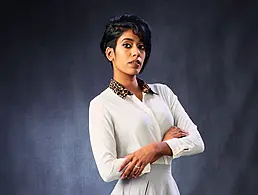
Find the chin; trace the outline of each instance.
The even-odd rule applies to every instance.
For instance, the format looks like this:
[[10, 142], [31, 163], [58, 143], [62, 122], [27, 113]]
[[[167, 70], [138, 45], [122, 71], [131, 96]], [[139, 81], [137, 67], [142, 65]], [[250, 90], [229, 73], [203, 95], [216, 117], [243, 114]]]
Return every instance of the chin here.
[[122, 72], [122, 73], [130, 76], [134, 76], [139, 74], [141, 70], [141, 68], [135, 69], [137, 68], [129, 68], [122, 70], [120, 68], [120, 72]]
[[136, 69], [130, 71], [129, 70], [127, 74], [132, 75], [130, 76], [138, 75], [140, 72], [140, 70]]

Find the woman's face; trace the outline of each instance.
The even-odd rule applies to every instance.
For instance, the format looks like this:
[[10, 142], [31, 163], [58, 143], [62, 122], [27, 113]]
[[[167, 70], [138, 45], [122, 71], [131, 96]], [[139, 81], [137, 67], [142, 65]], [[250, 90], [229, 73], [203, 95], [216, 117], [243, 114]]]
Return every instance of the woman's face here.
[[107, 48], [106, 52], [107, 58], [111, 61], [113, 65], [113, 69], [115, 74], [124, 74], [128, 75], [133, 76], [139, 73], [143, 65], [143, 64], [145, 57], [145, 48], [143, 43], [139, 38], [138, 36], [134, 34], [132, 30], [131, 29], [126, 31], [118, 38], [115, 51], [111, 48]]

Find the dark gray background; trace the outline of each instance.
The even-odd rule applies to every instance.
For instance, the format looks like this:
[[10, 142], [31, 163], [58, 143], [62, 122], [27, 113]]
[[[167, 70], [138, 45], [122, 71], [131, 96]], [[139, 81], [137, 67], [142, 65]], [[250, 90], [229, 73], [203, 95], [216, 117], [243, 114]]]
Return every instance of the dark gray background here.
[[153, 51], [148, 65], [141, 77], [149, 83], [157, 82], [166, 84], [172, 88], [191, 117], [198, 126], [206, 146], [205, 152], [200, 155], [179, 158], [173, 162], [173, 174], [183, 195], [254, 195], [258, 193], [257, 163], [258, 121], [257, 113], [258, 105], [258, 80], [257, 76], [258, 70], [258, 5], [256, 1], [111, 1], [53, 1], [11, 1], [1, 5], [1, 56], [0, 143], [0, 195], [108, 195], [115, 183], [104, 183], [98, 174], [90, 147], [88, 129], [88, 111], [89, 101], [107, 87], [112, 74], [112, 69], [100, 52], [99, 43], [104, 26], [110, 17], [125, 12], [133, 12], [147, 20], [152, 28], [153, 38]]

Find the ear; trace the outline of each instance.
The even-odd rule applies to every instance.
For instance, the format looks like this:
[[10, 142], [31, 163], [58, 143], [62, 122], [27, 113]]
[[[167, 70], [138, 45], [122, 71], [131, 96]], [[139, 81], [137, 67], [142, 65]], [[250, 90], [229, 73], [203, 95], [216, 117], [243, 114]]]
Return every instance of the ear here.
[[114, 49], [109, 47], [107, 47], [105, 53], [108, 60], [111, 61], [114, 59]]

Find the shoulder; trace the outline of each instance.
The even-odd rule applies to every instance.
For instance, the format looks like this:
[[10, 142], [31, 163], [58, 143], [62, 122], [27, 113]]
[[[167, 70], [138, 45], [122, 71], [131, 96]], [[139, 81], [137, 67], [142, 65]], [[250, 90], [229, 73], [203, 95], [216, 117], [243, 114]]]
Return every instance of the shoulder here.
[[177, 99], [177, 97], [170, 87], [169, 87], [165, 84], [159, 83], [155, 83], [153, 84], [148, 84], [151, 89], [155, 92], [158, 93], [158, 94], [167, 104], [173, 106]]
[[169, 85], [161, 83], [154, 83], [152, 84], [148, 84], [149, 87], [155, 92], [161, 95], [166, 95], [164, 96], [173, 95], [171, 96], [175, 95], [171, 88], [167, 86]]
[[104, 106], [109, 99], [110, 99], [112, 94], [109, 88], [107, 88], [104, 90], [96, 96], [90, 101], [90, 108], [96, 107], [101, 108], [105, 109], [104, 108]]

